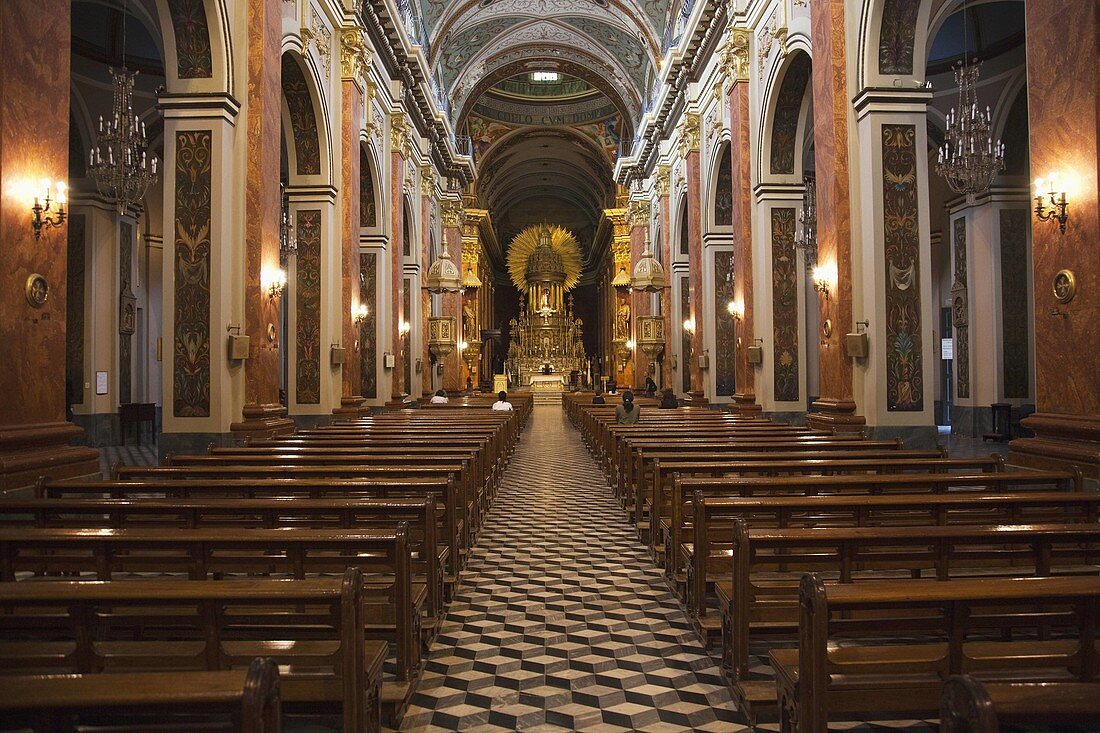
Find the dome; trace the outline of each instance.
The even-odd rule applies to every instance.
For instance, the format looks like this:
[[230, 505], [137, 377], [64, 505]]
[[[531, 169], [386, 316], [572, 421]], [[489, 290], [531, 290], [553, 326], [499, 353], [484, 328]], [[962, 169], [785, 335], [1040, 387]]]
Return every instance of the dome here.
[[553, 247], [549, 228], [543, 227], [539, 235], [539, 243], [529, 256], [525, 267], [525, 277], [528, 282], [563, 282], [565, 278], [565, 268], [563, 258]]

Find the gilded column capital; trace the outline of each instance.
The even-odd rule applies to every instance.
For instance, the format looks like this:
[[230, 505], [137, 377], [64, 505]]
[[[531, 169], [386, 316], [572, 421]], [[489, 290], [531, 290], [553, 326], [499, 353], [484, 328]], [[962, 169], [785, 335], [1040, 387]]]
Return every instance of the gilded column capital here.
[[372, 53], [366, 44], [362, 30], [356, 26], [341, 30], [341, 73], [343, 79], [363, 82], [367, 74], [367, 69], [372, 65]]
[[750, 34], [747, 29], [730, 26], [727, 37], [719, 56], [721, 69], [725, 77], [733, 83], [748, 81], [749, 73], [749, 44]]
[[410, 157], [412, 145], [411, 134], [411, 128], [403, 111], [390, 114], [390, 123], [391, 149], [400, 152], [402, 156], [406, 158]]
[[671, 178], [671, 167], [667, 164], [657, 164], [654, 176], [654, 186], [657, 196], [666, 196], [670, 194]]
[[698, 113], [692, 112], [687, 112], [680, 126], [679, 147], [679, 151], [680, 157], [686, 157], [691, 152], [700, 150], [700, 117]]
[[438, 180], [433, 167], [429, 164], [423, 164], [421, 167], [421, 176], [420, 178], [422, 195], [428, 197], [434, 197]]
[[649, 201], [635, 200], [630, 202], [627, 214], [628, 225], [632, 228], [637, 227], [645, 227], [649, 224], [650, 205]]
[[464, 211], [461, 202], [453, 200], [445, 200], [441, 202], [440, 208], [442, 224], [444, 227], [459, 228], [463, 227]]

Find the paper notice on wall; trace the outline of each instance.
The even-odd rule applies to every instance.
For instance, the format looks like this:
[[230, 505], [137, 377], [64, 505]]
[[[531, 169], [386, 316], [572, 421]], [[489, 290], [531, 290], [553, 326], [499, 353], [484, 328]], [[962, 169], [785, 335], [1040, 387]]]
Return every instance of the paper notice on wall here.
[[96, 395], [106, 395], [108, 392], [108, 371], [96, 371]]

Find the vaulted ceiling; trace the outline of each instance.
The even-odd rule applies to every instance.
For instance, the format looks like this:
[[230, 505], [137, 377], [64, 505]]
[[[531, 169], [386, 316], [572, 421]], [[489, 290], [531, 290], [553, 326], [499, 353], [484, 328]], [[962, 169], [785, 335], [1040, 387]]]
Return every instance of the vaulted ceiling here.
[[449, 92], [456, 119], [461, 122], [477, 98], [495, 83], [512, 76], [536, 70], [560, 71], [584, 80], [603, 91], [618, 107], [623, 117], [633, 125], [638, 122], [653, 82], [667, 29], [684, 0], [419, 0], [423, 22], [430, 43], [432, 64]]

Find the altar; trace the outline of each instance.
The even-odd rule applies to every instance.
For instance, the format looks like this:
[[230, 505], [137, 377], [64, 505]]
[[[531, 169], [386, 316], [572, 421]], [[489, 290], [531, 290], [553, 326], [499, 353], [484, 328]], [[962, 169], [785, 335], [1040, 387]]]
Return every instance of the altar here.
[[531, 376], [530, 385], [534, 404], [561, 404], [564, 387], [564, 379], [561, 375], [553, 374], [536, 374]]

